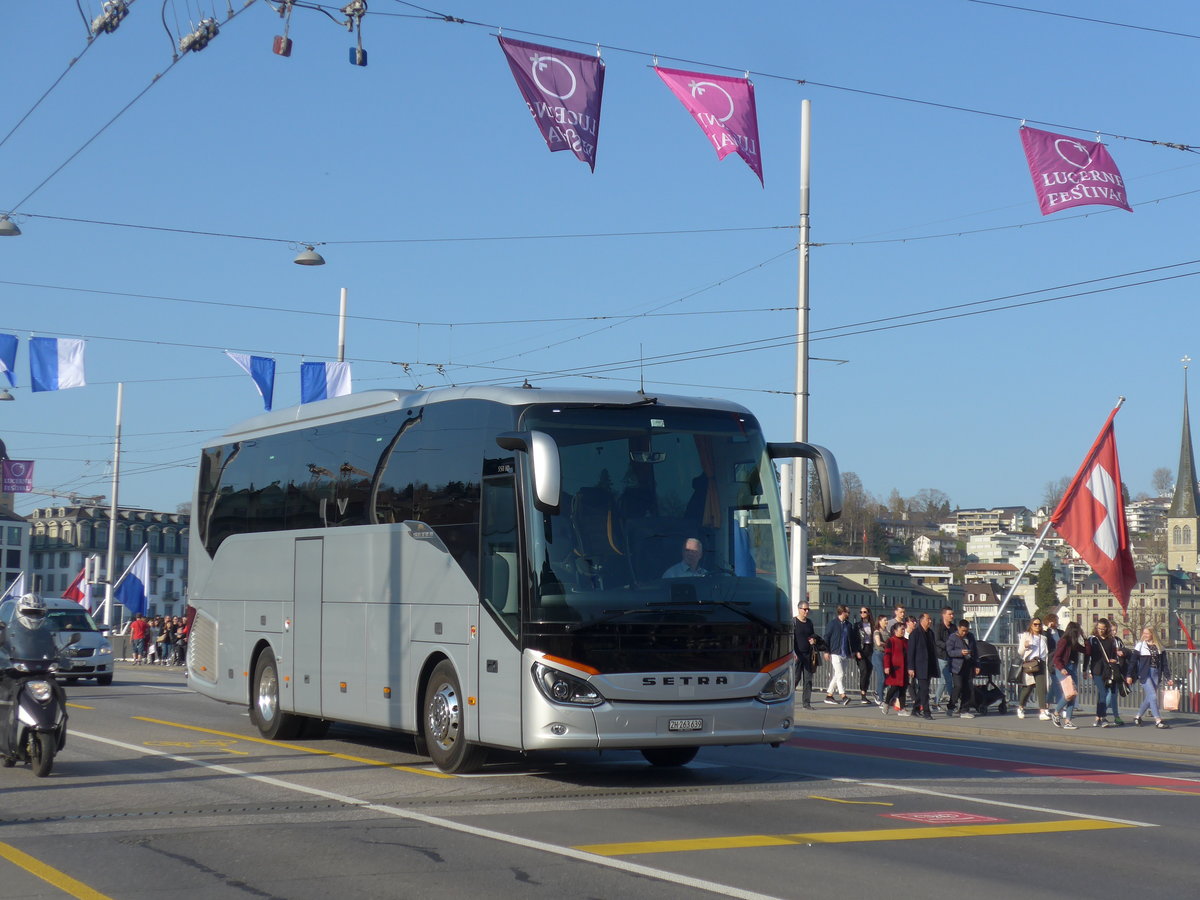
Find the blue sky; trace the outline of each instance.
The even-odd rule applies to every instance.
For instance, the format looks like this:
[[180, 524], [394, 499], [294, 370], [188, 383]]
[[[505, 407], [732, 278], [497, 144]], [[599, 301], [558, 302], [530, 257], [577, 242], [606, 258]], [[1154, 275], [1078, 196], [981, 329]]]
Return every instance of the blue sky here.
[[[354, 37], [314, 10], [296, 9], [291, 58], [271, 53], [282, 21], [263, 0], [248, 7], [204, 51], [187, 55], [16, 211], [23, 236], [0, 240], [0, 331], [20, 335], [17, 401], [0, 406], [0, 433], [14, 457], [36, 459], [38, 491], [107, 494], [117, 382], [125, 382], [122, 503], [170, 510], [191, 496], [196, 449], [205, 439], [262, 408], [247, 377], [220, 352], [223, 348], [279, 359], [276, 408], [299, 402], [299, 362], [336, 353], [338, 290], [348, 288], [348, 355], [357, 389], [497, 381], [637, 388], [637, 367], [602, 373], [612, 362], [680, 353], [681, 361], [645, 367], [646, 389], [735, 399], [756, 411], [771, 439], [790, 440], [793, 410], [799, 105], [813, 101], [810, 434], [880, 497], [944, 490], [957, 506], [1037, 504], [1047, 482], [1073, 473], [1119, 395], [1129, 398], [1116, 423], [1124, 479], [1134, 493], [1151, 490], [1151, 471], [1177, 465], [1184, 354], [1200, 355], [1193, 335], [1200, 156], [1139, 141], [1104, 137], [1128, 185], [1134, 213], [1095, 206], [1040, 216], [1017, 132], [1020, 121], [1094, 140], [1079, 129], [1196, 146], [1197, 39], [959, 1], [493, 4], [465, 0], [429, 8], [474, 22], [502, 25], [507, 36], [585, 52], [598, 42], [608, 67], [595, 175], [567, 153], [548, 153], [516, 90], [491, 28], [431, 19], [395, 0], [371, 0], [362, 41], [370, 56], [365, 69], [347, 63]], [[226, 18], [225, 1], [137, 0], [116, 33], [102, 36], [0, 148], [0, 211], [10, 210], [171, 64], [169, 31], [206, 12]], [[6, 4], [0, 10], [7, 78], [0, 98], [0, 138], [12, 128], [87, 44], [75, 4]], [[648, 66], [754, 72], [766, 189], [735, 155], [719, 163], [695, 124]], [[25, 339], [31, 334], [87, 338], [87, 388], [31, 395]], [[1192, 3], [1029, 4], [1057, 12], [1200, 35]], [[990, 311], [880, 331], [876, 320], [1024, 294], [966, 309]], [[319, 243], [328, 264], [304, 269], [291, 263], [300, 243]], [[238, 235], [244, 239], [62, 221], [65, 218]], [[1120, 289], [1003, 310], [992, 308], [1117, 285]], [[765, 340], [770, 348], [722, 355], [712, 348]], [[36, 493], [18, 498], [18, 512], [52, 502]]]

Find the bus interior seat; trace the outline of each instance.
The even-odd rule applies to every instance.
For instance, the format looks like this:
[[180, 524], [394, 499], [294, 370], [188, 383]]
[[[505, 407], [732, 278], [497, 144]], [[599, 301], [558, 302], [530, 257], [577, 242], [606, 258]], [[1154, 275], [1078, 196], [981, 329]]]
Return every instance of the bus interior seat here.
[[623, 540], [612, 494], [605, 489], [596, 487], [581, 487], [572, 500], [571, 518], [575, 541], [576, 564], [582, 577], [595, 582], [598, 578], [602, 587], [614, 587], [628, 582], [629, 569], [628, 560], [622, 548]]

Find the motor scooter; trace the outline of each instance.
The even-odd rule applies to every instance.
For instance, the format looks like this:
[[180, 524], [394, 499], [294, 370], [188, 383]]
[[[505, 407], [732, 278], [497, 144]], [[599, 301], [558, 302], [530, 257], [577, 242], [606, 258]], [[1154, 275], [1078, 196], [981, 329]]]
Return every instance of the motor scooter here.
[[[0, 765], [8, 769], [18, 762], [28, 763], [36, 777], [45, 777], [50, 774], [56, 754], [65, 747], [67, 730], [66, 698], [63, 690], [54, 677], [59, 668], [60, 650], [50, 633], [43, 628], [32, 629], [22, 626], [15, 617], [10, 623], [0, 623]], [[67, 643], [66, 651], [81, 638], [76, 632]]]

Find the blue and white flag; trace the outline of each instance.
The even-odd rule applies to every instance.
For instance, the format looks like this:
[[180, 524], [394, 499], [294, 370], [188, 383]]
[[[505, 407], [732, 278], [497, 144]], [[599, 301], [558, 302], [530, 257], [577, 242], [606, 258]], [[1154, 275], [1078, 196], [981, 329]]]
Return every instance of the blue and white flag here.
[[114, 601], [122, 604], [131, 615], [146, 614], [148, 609], [150, 578], [149, 544], [145, 544], [141, 548], [115, 586], [113, 595]]
[[69, 339], [42, 337], [32, 337], [29, 342], [31, 388], [33, 392], [59, 390], [85, 386], [84, 369], [84, 341], [80, 339]]
[[11, 596], [18, 597], [22, 596], [25, 592], [25, 573], [20, 572], [6, 590], [0, 596], [0, 602]]
[[304, 362], [301, 366], [301, 404], [350, 394], [352, 390], [350, 364], [343, 362]]
[[269, 412], [272, 408], [274, 379], [275, 375], [275, 359], [225, 351], [227, 355], [251, 377], [264, 402], [264, 408]]
[[0, 372], [6, 376], [11, 386], [15, 386], [15, 362], [18, 340], [16, 336], [8, 334], [0, 334]]

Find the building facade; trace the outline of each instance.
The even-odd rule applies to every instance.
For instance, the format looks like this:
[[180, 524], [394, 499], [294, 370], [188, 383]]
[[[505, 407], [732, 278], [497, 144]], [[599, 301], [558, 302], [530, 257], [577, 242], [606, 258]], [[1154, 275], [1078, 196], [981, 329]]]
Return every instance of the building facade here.
[[0, 593], [4, 592], [27, 566], [29, 558], [29, 523], [24, 517], [12, 510], [11, 504], [0, 503]]
[[[86, 559], [94, 555], [99, 558], [99, 572], [105, 577], [110, 515], [109, 509], [95, 506], [62, 506], [35, 509], [30, 515], [29, 572], [38, 591], [59, 597], [82, 570]], [[190, 523], [189, 514], [121, 508], [118, 514], [115, 573], [119, 578], [143, 545], [149, 545], [151, 575], [149, 609], [150, 615], [182, 615], [185, 609], [187, 592], [187, 563]]]

